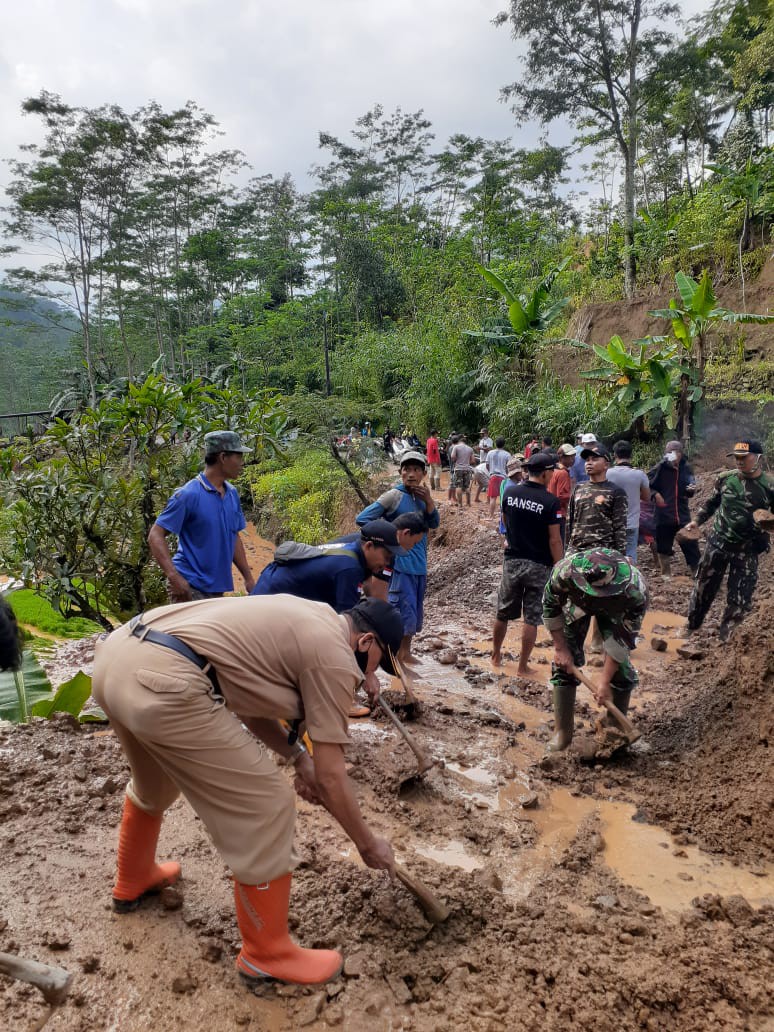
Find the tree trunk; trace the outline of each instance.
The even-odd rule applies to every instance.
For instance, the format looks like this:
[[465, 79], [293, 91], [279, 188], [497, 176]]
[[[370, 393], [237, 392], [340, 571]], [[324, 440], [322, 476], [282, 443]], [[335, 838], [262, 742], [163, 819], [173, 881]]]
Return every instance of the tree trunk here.
[[363, 492], [358, 483], [348, 464], [339, 453], [337, 447], [335, 438], [330, 438], [329, 443], [330, 451], [334, 459], [343, 469], [353, 489], [358, 496], [364, 507], [368, 506], [370, 502]]

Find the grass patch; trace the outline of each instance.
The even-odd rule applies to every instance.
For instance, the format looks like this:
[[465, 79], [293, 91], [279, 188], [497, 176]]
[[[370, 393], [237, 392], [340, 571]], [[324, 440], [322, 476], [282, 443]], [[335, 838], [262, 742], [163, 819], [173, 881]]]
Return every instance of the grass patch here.
[[103, 630], [98, 624], [84, 618], [78, 617], [67, 619], [53, 609], [49, 602], [30, 589], [19, 589], [8, 594], [7, 598], [16, 616], [18, 622], [32, 627], [39, 631], [62, 638], [75, 639], [83, 638]]

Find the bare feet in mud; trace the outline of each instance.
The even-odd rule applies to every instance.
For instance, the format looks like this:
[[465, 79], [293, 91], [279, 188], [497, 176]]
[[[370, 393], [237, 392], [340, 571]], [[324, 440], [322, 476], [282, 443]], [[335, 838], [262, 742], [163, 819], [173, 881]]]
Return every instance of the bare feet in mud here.
[[539, 671], [534, 667], [528, 664], [523, 667], [520, 663], [516, 672], [517, 677], [537, 683], [539, 683]]
[[491, 662], [492, 666], [497, 667], [502, 666], [502, 656], [500, 652], [493, 652], [491, 655]]

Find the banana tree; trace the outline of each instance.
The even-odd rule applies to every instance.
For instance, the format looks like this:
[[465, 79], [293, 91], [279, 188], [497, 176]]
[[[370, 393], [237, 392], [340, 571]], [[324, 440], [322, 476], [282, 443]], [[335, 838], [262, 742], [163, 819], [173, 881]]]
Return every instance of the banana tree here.
[[671, 299], [669, 308], [650, 311], [651, 316], [670, 320], [672, 333], [681, 348], [681, 364], [684, 370], [681, 374], [677, 425], [681, 438], [686, 445], [690, 442], [695, 407], [702, 394], [708, 335], [721, 324], [765, 324], [774, 322], [774, 316], [749, 313], [736, 313], [719, 306], [708, 271], [705, 269], [699, 282], [681, 272], [676, 273], [676, 284], [681, 299]]
[[640, 436], [644, 435], [646, 415], [653, 413], [659, 422], [663, 419], [671, 430], [675, 424], [675, 409], [682, 375], [686, 372], [681, 361], [678, 344], [665, 337], [649, 337], [633, 341], [629, 351], [620, 336], [615, 335], [606, 346], [587, 345], [602, 362], [599, 366], [581, 373], [582, 377], [603, 381], [614, 390], [608, 406], [618, 405], [626, 412], [635, 431]]
[[545, 275], [529, 293], [518, 293], [516, 289], [489, 269], [481, 265], [476, 266], [477, 270], [487, 283], [497, 291], [505, 302], [508, 322], [493, 320], [480, 331], [465, 331], [465, 336], [484, 342], [494, 354], [504, 373], [509, 368], [527, 377], [534, 374], [534, 357], [535, 347], [540, 337], [557, 321], [570, 301], [570, 296], [553, 298], [551, 293], [556, 279], [572, 260], [568, 256]]

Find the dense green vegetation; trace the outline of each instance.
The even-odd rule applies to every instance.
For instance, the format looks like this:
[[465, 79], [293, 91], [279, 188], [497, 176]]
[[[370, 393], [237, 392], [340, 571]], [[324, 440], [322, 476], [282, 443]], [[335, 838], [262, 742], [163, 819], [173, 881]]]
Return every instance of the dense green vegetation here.
[[[533, 150], [459, 133], [438, 141], [424, 112], [368, 110], [345, 137], [321, 130], [315, 187], [303, 194], [288, 176], [257, 175], [244, 186], [242, 154], [214, 148], [217, 123], [194, 103], [170, 112], [153, 102], [132, 113], [113, 105], [75, 107], [46, 91], [24, 103], [25, 113], [43, 123], [45, 140], [14, 159], [4, 226], [8, 241], [44, 244], [51, 261], [41, 268], [12, 269], [0, 305], [0, 410], [53, 407], [63, 415], [40, 440], [20, 441], [3, 455], [5, 515], [1, 563], [41, 589], [59, 611], [101, 622], [161, 598], [160, 577], [148, 558], [146, 532], [170, 490], [197, 467], [202, 433], [227, 425], [245, 434], [258, 451], [245, 476], [244, 496], [270, 530], [314, 541], [332, 533], [349, 478], [330, 452], [331, 436], [369, 418], [379, 428], [406, 422], [422, 435], [432, 427], [476, 431], [483, 421], [514, 444], [532, 432], [567, 438], [581, 428], [636, 437], [642, 447], [676, 425], [687, 439], [706, 390], [771, 395], [770, 356], [751, 366], [733, 339], [713, 332], [722, 324], [735, 334], [743, 316], [720, 307], [714, 292], [722, 283], [737, 282], [743, 299], [769, 255], [774, 195], [774, 155], [768, 137], [774, 90], [771, 0], [719, 0], [700, 20], [668, 32], [678, 9], [659, 0], [559, 0], [549, 8], [532, 0], [511, 0], [499, 21], [529, 47], [521, 77], [503, 88], [517, 118], [573, 124], [586, 157], [586, 199], [570, 190], [570, 149], [545, 136]], [[657, 288], [674, 290], [660, 336], [632, 342], [620, 336], [595, 352], [571, 338], [572, 316], [587, 302], [612, 301]], [[580, 387], [565, 387], [563, 362], [590, 373]], [[351, 477], [364, 484], [372, 459], [363, 454]], [[56, 324], [53, 339], [43, 336], [42, 324]]]

